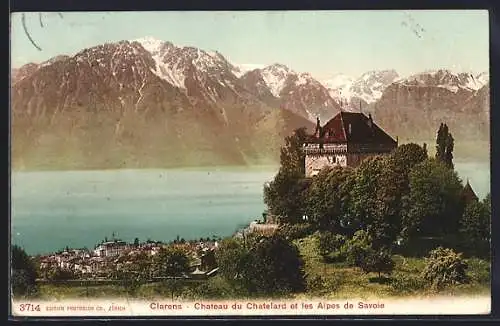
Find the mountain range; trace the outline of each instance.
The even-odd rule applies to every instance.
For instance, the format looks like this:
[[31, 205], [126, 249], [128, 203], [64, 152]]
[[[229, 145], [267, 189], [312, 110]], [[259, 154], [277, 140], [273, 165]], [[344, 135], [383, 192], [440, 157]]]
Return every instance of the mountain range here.
[[194, 47], [183, 47], [148, 37], [136, 40], [104, 44], [85, 49], [72, 56], [60, 55], [40, 64], [30, 63], [11, 71], [12, 165], [14, 169], [46, 169], [128, 168], [273, 163], [277, 161], [283, 138], [299, 126], [313, 130], [317, 116], [325, 122], [341, 110], [370, 112], [378, 124], [391, 134], [407, 138], [432, 139], [440, 122], [446, 121], [457, 138], [480, 140], [489, 138], [489, 82], [487, 73], [455, 73], [447, 70], [429, 71], [403, 78], [394, 70], [372, 71], [355, 78], [338, 74], [327, 80], [319, 80], [306, 72], [297, 72], [280, 63], [267, 66], [233, 64], [218, 52], [207, 51]]

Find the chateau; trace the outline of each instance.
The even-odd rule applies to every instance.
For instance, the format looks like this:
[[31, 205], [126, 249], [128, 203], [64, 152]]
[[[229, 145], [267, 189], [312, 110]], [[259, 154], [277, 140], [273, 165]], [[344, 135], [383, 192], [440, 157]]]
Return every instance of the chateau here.
[[314, 176], [323, 168], [327, 166], [346, 166], [355, 167], [364, 159], [371, 156], [388, 154], [398, 146], [398, 141], [394, 139], [374, 123], [370, 113], [368, 117], [364, 113], [345, 112], [342, 111], [322, 126], [318, 117], [315, 133], [309, 136], [303, 146], [306, 155], [305, 162], [305, 171], [306, 177]]

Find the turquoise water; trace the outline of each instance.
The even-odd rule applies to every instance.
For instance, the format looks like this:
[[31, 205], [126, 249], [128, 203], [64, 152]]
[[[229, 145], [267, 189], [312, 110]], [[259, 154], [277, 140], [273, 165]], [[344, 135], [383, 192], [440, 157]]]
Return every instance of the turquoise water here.
[[236, 229], [261, 216], [264, 209], [262, 194], [263, 184], [274, 175], [275, 171], [270, 168], [266, 171], [244, 170], [225, 171], [139, 170], [44, 172], [12, 173], [12, 211], [11, 228], [12, 242], [23, 246], [29, 254], [44, 253], [62, 249], [67, 245], [71, 247], [91, 247], [105, 237], [111, 238], [113, 233], [124, 240], [131, 241], [136, 237], [143, 241], [148, 239], [168, 241], [175, 239], [178, 235], [186, 239], [197, 239], [201, 237], [226, 236], [233, 234]]
[[[11, 227], [12, 242], [23, 246], [29, 254], [46, 253], [62, 249], [66, 246], [91, 248], [105, 237], [111, 238], [113, 233], [124, 240], [131, 241], [136, 237], [143, 241], [149, 238], [153, 240], [170, 241], [178, 236], [187, 239], [197, 239], [201, 237], [226, 236], [233, 234], [238, 228], [261, 216], [264, 209], [262, 194], [263, 184], [272, 178], [276, 171], [274, 166], [252, 169], [150, 170], [69, 171], [43, 172], [17, 172], [12, 174], [11, 201], [12, 210]], [[463, 179], [468, 177], [473, 188], [481, 199], [489, 190], [489, 163], [456, 163], [456, 168]]]

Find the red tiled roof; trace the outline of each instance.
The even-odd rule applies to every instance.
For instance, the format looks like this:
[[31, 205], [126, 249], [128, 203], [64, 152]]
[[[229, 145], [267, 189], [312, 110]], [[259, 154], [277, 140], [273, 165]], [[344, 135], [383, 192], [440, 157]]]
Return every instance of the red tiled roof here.
[[[368, 117], [362, 113], [346, 112], [340, 112], [322, 127], [320, 127], [320, 137], [323, 142], [328, 143], [341, 143], [345, 142], [352, 143], [374, 143], [391, 145], [392, 144], [396, 145], [396, 141], [378, 126], [374, 123], [370, 116]], [[315, 142], [319, 140], [315, 135], [311, 135], [309, 142]]]

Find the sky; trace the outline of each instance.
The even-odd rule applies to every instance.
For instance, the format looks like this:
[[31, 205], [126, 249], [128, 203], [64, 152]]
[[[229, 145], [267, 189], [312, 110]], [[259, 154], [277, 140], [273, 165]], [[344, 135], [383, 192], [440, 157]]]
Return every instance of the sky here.
[[251, 64], [266, 65], [280, 62], [299, 72], [308, 72], [317, 78], [326, 79], [339, 73], [359, 77], [362, 73], [373, 70], [395, 69], [402, 77], [427, 70], [448, 69], [458, 72], [483, 72], [489, 70], [489, 29], [488, 12], [484, 10], [395, 11], [288, 11], [192, 12], [88, 12], [42, 13], [42, 26], [37, 13], [26, 13], [26, 25], [32, 38], [41, 51], [31, 43], [22, 27], [21, 12], [11, 15], [11, 65], [16, 68], [30, 62], [42, 62], [60, 54], [73, 55], [85, 48], [109, 42], [135, 39], [148, 36], [171, 42], [178, 46], [194, 46], [206, 50], [218, 51], [234, 64]]

